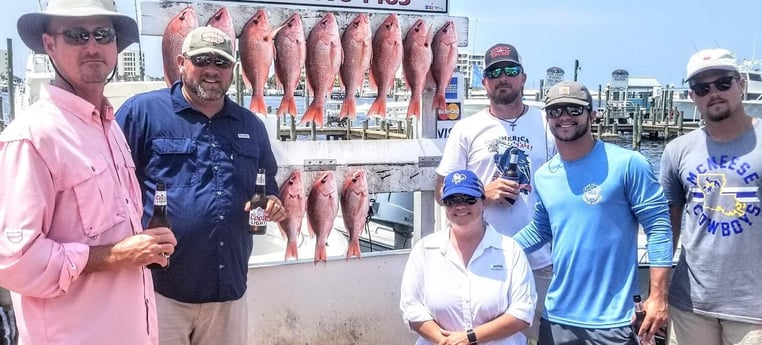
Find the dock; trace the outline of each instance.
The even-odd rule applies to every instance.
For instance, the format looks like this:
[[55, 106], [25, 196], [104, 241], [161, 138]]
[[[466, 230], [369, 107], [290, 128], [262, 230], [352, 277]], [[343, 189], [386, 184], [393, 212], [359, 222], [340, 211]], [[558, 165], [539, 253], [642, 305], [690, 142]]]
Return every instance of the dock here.
[[652, 107], [642, 110], [639, 106], [631, 112], [624, 110], [607, 107], [598, 110], [599, 114], [596, 118], [591, 130], [597, 138], [605, 139], [619, 138], [622, 133], [632, 133], [632, 148], [639, 148], [642, 138], [668, 140], [697, 129], [703, 126], [703, 121], [697, 121], [693, 120], [685, 121], [683, 112], [671, 107], [667, 108]]

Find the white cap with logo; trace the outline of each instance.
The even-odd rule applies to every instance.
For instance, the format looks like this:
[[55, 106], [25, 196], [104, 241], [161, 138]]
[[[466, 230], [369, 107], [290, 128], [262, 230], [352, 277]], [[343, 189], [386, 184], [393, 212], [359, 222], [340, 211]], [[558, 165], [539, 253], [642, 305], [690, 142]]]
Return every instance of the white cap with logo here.
[[726, 49], [704, 49], [691, 56], [687, 65], [686, 72], [686, 77], [685, 81], [687, 82], [698, 74], [705, 71], [718, 69], [738, 72], [737, 60], [736, 59], [731, 52]]

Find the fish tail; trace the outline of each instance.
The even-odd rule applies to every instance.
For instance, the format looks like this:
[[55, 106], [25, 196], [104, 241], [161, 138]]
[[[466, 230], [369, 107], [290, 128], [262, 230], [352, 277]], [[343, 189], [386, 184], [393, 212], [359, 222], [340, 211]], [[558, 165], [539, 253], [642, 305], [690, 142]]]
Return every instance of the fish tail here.
[[416, 117], [420, 118], [421, 108], [421, 101], [420, 97], [411, 97], [410, 101], [409, 102], [407, 113], [407, 118]]
[[298, 252], [296, 240], [292, 240], [287, 242], [287, 244], [284, 261], [286, 261], [290, 258], [293, 258], [298, 260]]
[[289, 114], [295, 116], [297, 115], [297, 108], [295, 98], [292, 93], [290, 96], [286, 95], [283, 96], [276, 115], [280, 116], [285, 114]]
[[312, 120], [315, 123], [316, 127], [322, 127], [323, 123], [323, 103], [318, 100], [320, 99], [316, 97], [305, 112], [301, 120], [300, 124], [305, 124]]
[[253, 113], [258, 114], [265, 116], [267, 116], [267, 109], [265, 101], [264, 96], [263, 94], [259, 94], [252, 96], [250, 104], [250, 109]]
[[314, 258], [314, 263], [316, 264], [319, 262], [327, 262], [327, 258], [326, 249], [325, 243], [319, 239], [318, 239], [316, 243], [316, 246]]
[[384, 119], [386, 115], [386, 99], [384, 94], [383, 96], [380, 92], [377, 97], [372, 104], [368, 112], [368, 117], [373, 116], [378, 116]]
[[447, 109], [447, 104], [445, 98], [444, 90], [440, 91], [438, 90], [435, 95], [433, 103], [433, 109], [436, 110], [438, 109], [445, 110]]
[[358, 258], [362, 257], [361, 256], [361, 252], [359, 242], [359, 238], [355, 239], [353, 239], [350, 243], [347, 251], [346, 258], [348, 261], [351, 257], [355, 256]]
[[340, 118], [343, 118], [348, 117], [354, 120], [356, 117], [356, 101], [354, 97], [345, 97], [344, 101], [343, 101], [340, 113]]

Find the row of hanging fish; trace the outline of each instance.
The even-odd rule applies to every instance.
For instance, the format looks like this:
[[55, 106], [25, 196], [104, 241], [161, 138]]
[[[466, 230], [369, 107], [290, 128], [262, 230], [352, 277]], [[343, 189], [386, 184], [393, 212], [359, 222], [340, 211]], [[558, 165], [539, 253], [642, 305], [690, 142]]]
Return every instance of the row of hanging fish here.
[[[432, 109], [446, 109], [445, 89], [449, 83], [457, 62], [457, 31], [453, 21], [448, 21], [434, 33], [420, 17], [412, 24], [403, 38], [398, 15], [390, 14], [372, 35], [368, 14], [359, 13], [341, 33], [335, 16], [330, 12], [325, 14], [305, 38], [303, 23], [298, 13], [294, 13], [281, 25], [272, 30], [266, 10], [260, 9], [253, 14], [243, 27], [238, 38], [240, 58], [244, 82], [252, 92], [250, 111], [260, 114], [267, 114], [264, 96], [264, 88], [269, 76], [270, 66], [274, 64], [276, 80], [283, 87], [284, 95], [277, 111], [278, 115], [290, 114], [297, 117], [296, 102], [294, 94], [304, 67], [307, 85], [314, 98], [301, 118], [301, 123], [313, 122], [322, 127], [326, 99], [332, 92], [335, 78], [338, 74], [346, 95], [341, 108], [340, 117], [356, 118], [355, 92], [362, 87], [365, 76], [369, 70], [369, 85], [378, 92], [366, 116], [386, 116], [386, 97], [393, 85], [397, 70], [401, 67], [411, 94], [407, 117], [420, 116], [422, 112], [422, 92], [428, 87], [436, 89]], [[180, 79], [175, 57], [181, 52], [182, 41], [187, 34], [198, 25], [195, 10], [189, 6], [176, 14], [166, 27], [162, 41], [165, 79], [168, 84]], [[215, 26], [235, 38], [235, 28], [227, 8], [222, 7], [208, 20], [206, 25]]]
[[369, 209], [369, 202], [368, 186], [364, 170], [356, 169], [345, 179], [343, 187], [340, 192], [333, 171], [322, 172], [313, 182], [309, 195], [305, 197], [301, 170], [295, 170], [283, 183], [280, 188], [280, 198], [287, 213], [287, 218], [279, 223], [279, 228], [287, 240], [285, 259], [294, 258], [298, 259], [297, 240], [301, 230], [303, 219], [306, 213], [309, 232], [312, 237], [317, 237], [314, 258], [314, 262], [326, 261], [326, 241], [332, 229], [340, 206], [345, 229], [349, 235], [349, 245], [346, 255], [347, 259], [361, 256], [359, 242], [359, 238], [364, 228]]

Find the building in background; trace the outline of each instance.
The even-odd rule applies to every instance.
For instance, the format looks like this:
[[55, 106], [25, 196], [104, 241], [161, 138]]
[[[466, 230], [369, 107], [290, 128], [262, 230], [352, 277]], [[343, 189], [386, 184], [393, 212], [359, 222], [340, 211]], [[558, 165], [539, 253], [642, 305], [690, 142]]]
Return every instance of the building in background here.
[[484, 65], [484, 54], [471, 54], [467, 53], [459, 52], [456, 66], [456, 70], [460, 71], [465, 79], [468, 81], [465, 85], [470, 85], [470, 82], [473, 78], [473, 66], [476, 65], [479, 69], [483, 71]]
[[141, 75], [141, 61], [145, 60], [140, 58], [139, 52], [135, 50], [126, 49], [118, 55], [117, 74], [116, 79], [122, 81], [138, 81], [142, 80]]

